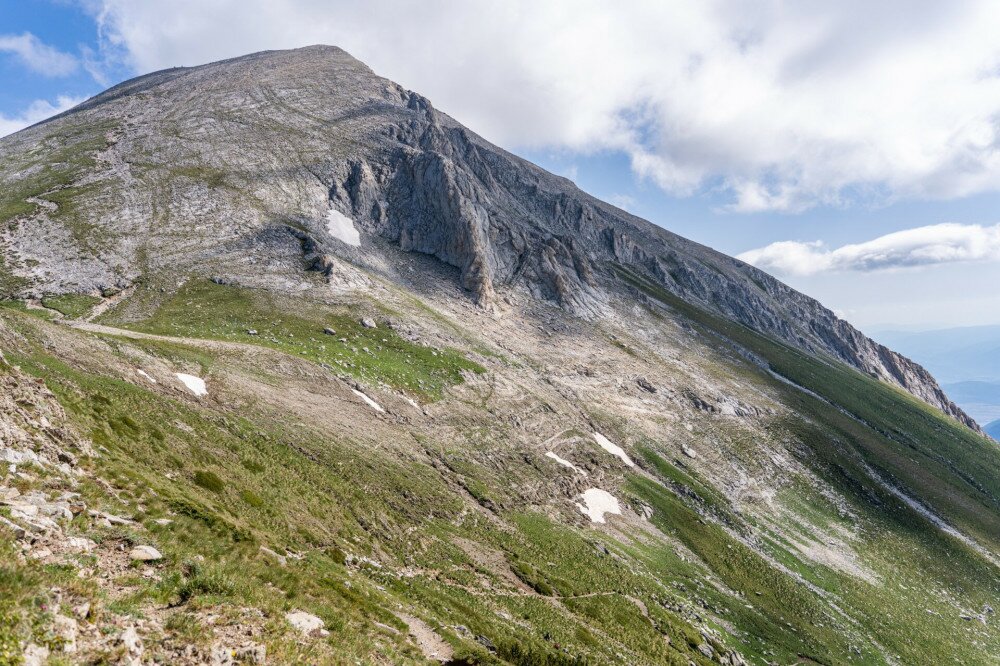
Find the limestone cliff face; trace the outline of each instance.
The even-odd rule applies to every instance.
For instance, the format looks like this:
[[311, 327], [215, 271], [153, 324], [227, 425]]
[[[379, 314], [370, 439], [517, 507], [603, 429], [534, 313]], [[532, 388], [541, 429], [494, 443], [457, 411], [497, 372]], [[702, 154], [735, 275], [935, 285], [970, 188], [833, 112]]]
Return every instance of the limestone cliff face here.
[[[162, 71], [123, 83], [56, 118], [0, 141], [0, 246], [3, 250], [0, 286], [9, 296], [122, 287], [152, 272], [249, 276], [276, 288], [293, 282], [303, 253], [310, 267], [330, 273], [334, 256], [386, 271], [387, 248], [430, 255], [457, 270], [459, 282], [478, 303], [488, 306], [507, 288], [523, 288], [578, 315], [599, 317], [616, 277], [610, 268], [618, 263], [639, 271], [679, 297], [800, 348], [833, 357], [902, 388], [978, 431], [978, 426], [954, 405], [922, 367], [874, 342], [816, 302], [754, 268], [664, 230], [583, 193], [572, 184], [488, 143], [431, 105], [428, 100], [378, 76], [340, 49], [318, 46], [293, 51], [267, 52], [203, 66]], [[326, 227], [331, 209], [350, 217], [363, 238], [360, 249], [343, 242]]]

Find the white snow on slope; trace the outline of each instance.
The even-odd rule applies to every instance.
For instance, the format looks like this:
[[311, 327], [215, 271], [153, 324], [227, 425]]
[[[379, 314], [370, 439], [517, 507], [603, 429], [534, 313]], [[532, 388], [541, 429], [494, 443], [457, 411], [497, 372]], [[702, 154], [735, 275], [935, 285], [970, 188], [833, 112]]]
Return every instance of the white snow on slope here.
[[621, 447], [613, 443], [600, 433], [594, 431], [593, 436], [598, 445], [608, 452], [618, 457], [629, 467], [635, 467], [634, 463]]
[[575, 504], [579, 510], [590, 518], [592, 522], [599, 523], [605, 523], [604, 514], [620, 515], [621, 513], [618, 500], [611, 494], [603, 490], [594, 488], [590, 488], [583, 493], [582, 497], [584, 504]]
[[138, 374], [152, 383], [158, 383], [155, 379], [143, 370], [141, 369], [137, 369], [137, 374]]
[[355, 228], [352, 220], [335, 209], [331, 208], [328, 213], [327, 220], [327, 231], [334, 237], [349, 245], [357, 247], [361, 246], [359, 233]]
[[584, 476], [588, 476], [586, 472], [580, 469], [570, 462], [562, 458], [553, 452], [549, 451], [544, 455], [557, 463], [574, 471]]
[[198, 377], [183, 373], [176, 373], [176, 377], [196, 396], [200, 397], [205, 396], [208, 394], [205, 381]]
[[384, 412], [384, 410], [378, 403], [362, 392], [352, 388], [353, 393], [364, 400], [368, 405], [378, 412]]

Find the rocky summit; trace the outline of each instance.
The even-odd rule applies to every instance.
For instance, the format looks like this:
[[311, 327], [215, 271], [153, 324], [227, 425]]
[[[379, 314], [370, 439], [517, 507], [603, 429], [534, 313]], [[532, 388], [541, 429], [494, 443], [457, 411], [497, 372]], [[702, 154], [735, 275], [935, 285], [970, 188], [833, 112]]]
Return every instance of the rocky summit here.
[[1000, 664], [1000, 450], [918, 364], [872, 341], [817, 302], [752, 267], [641, 220], [492, 145], [415, 93], [379, 76], [339, 48], [318, 46], [148, 74], [116, 86], [59, 116], [0, 141], [0, 663], [63, 663], [836, 664]]

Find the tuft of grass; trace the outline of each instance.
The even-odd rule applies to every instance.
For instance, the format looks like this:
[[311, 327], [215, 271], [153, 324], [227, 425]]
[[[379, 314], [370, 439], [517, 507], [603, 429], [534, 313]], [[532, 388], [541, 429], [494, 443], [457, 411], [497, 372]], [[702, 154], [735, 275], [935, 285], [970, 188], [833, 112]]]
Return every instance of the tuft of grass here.
[[200, 470], [195, 472], [193, 479], [195, 484], [201, 487], [216, 493], [220, 493], [225, 489], [225, 484], [221, 478], [213, 472], [204, 470]]

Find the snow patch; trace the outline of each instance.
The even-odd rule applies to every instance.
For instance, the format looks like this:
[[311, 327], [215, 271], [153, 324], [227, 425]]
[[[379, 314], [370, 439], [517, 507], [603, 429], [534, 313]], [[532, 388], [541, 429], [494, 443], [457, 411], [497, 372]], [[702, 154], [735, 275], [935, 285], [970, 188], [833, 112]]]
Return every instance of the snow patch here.
[[586, 472], [580, 469], [570, 462], [562, 458], [550, 450], [544, 455], [557, 463], [578, 473], [584, 476], [588, 476]]
[[359, 397], [371, 407], [378, 412], [384, 412], [384, 410], [378, 403], [362, 392], [353, 388], [351, 391]]
[[634, 463], [621, 447], [613, 443], [600, 433], [594, 431], [593, 436], [598, 445], [609, 453], [618, 457], [629, 467], [635, 467]]
[[181, 373], [176, 373], [176, 377], [196, 396], [199, 397], [206, 396], [208, 393], [205, 381], [201, 378], [189, 374]]
[[348, 245], [356, 247], [360, 247], [360, 234], [356, 229], [352, 220], [332, 207], [327, 214], [327, 231], [334, 237]]
[[622, 515], [618, 500], [611, 494], [601, 489], [591, 488], [582, 493], [582, 498], [585, 504], [575, 504], [579, 510], [590, 518], [592, 522], [599, 523], [605, 523], [604, 514]]
[[150, 382], [154, 384], [158, 382], [151, 376], [142, 369], [137, 369], [136, 372], [141, 376], [146, 379]]

